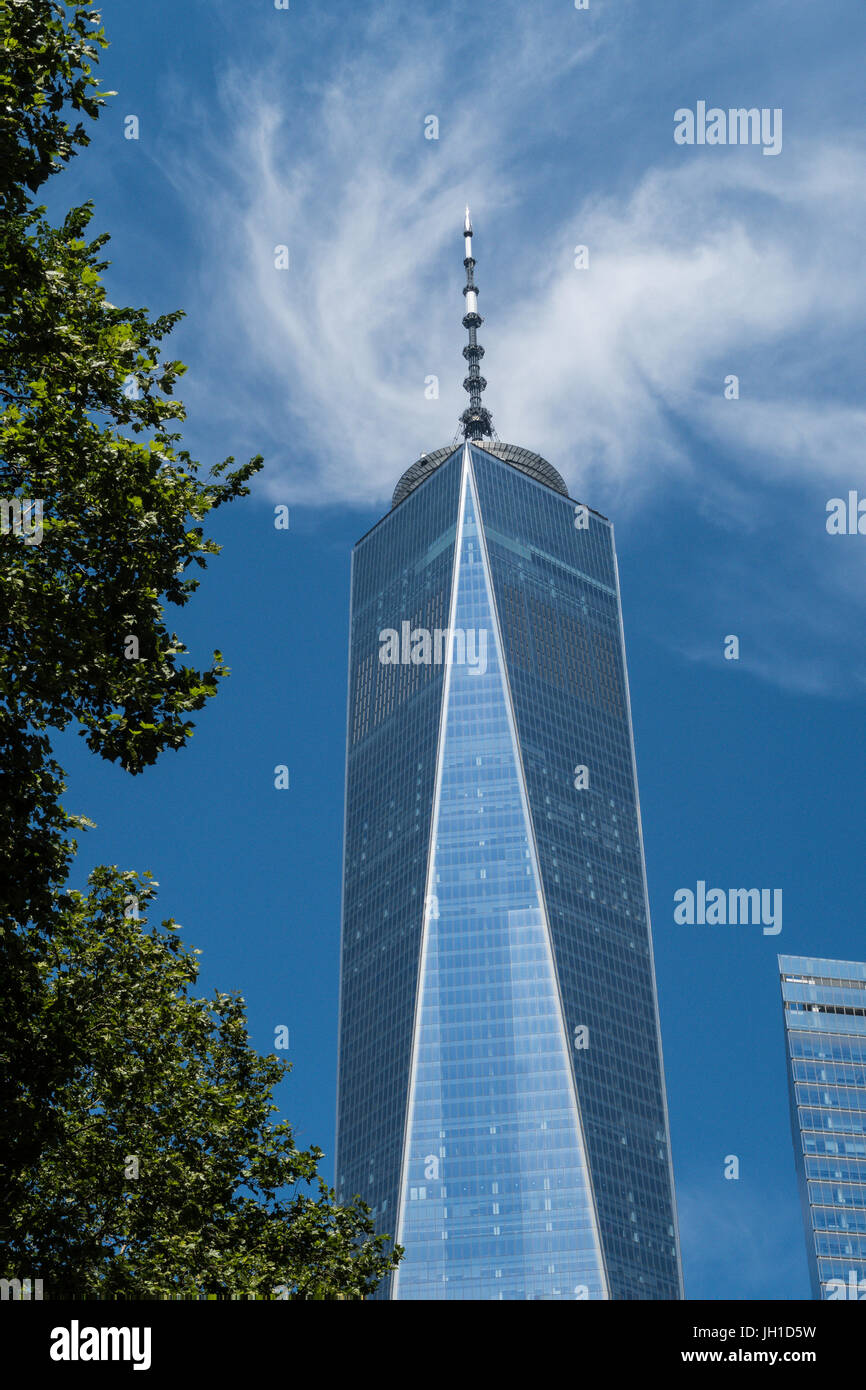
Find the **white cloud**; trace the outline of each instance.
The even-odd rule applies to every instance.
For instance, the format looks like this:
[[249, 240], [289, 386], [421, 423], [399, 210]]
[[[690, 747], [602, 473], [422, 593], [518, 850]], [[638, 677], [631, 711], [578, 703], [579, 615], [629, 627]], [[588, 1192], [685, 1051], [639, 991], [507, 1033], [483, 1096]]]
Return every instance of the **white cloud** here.
[[[650, 169], [627, 200], [606, 200], [579, 210], [571, 222], [590, 249], [591, 269], [570, 271], [561, 253], [565, 229], [549, 242], [543, 262], [556, 268], [535, 285], [536, 308], [528, 313], [522, 296], [511, 306], [504, 341], [497, 345], [498, 382], [504, 378], [507, 434], [517, 430], [554, 459], [583, 495], [600, 481], [620, 480], [622, 498], [662, 487], [672, 474], [701, 486], [700, 460], [685, 443], [671, 416], [687, 425], [687, 433], [727, 449], [761, 481], [836, 472], [851, 465], [866, 417], [861, 407], [821, 398], [820, 362], [801, 352], [795, 379], [777, 379], [792, 342], [817, 333], [829, 320], [853, 341], [866, 299], [866, 282], [859, 271], [857, 241], [839, 230], [863, 215], [866, 158], [851, 151], [845, 178], [838, 177], [839, 153], [815, 147], [759, 180], [749, 151], [736, 149], [717, 163], [704, 152], [684, 165]], [[740, 377], [740, 401], [724, 400], [723, 379], [731, 372]], [[860, 169], [859, 185], [848, 177], [851, 162]]]
[[[424, 41], [372, 43], [363, 56], [339, 65], [328, 84], [308, 91], [303, 122], [285, 120], [276, 72], [266, 74], [253, 90], [237, 71], [224, 76], [218, 98], [233, 113], [234, 137], [229, 146], [201, 144], [208, 123], [197, 114], [198, 138], [165, 157], [165, 169], [194, 212], [207, 250], [208, 283], [220, 284], [212, 322], [216, 345], [211, 364], [232, 374], [232, 402], [237, 415], [253, 415], [267, 399], [270, 411], [261, 432], [273, 431], [267, 480], [273, 494], [294, 503], [324, 501], [364, 505], [388, 498], [399, 475], [421, 452], [449, 442], [466, 401], [462, 397], [462, 214], [467, 200], [489, 233], [496, 218], [512, 217], [517, 195], [505, 172], [542, 63], [551, 79], [569, 72], [599, 46], [591, 39], [553, 63], [526, 17], [522, 61], [511, 68], [508, 111], [495, 101], [484, 113], [484, 94], [502, 86], [502, 74], [482, 58], [471, 83], [455, 84], [448, 60], [454, 33], [445, 22], [427, 26]], [[291, 264], [287, 273], [274, 268], [274, 246], [288, 245]], [[425, 400], [425, 378], [439, 376], [443, 400]], [[427, 115], [439, 116], [440, 139], [424, 139]], [[445, 87], [450, 95], [445, 108], [422, 94]]]
[[[814, 545], [791, 554], [788, 532], [773, 542], [763, 537], [760, 565], [747, 562], [742, 550], [733, 555], [712, 553], [708, 561], [696, 562], [690, 572], [690, 583], [700, 597], [700, 639], [679, 640], [667, 631], [661, 638], [685, 659], [720, 671], [728, 668], [734, 680], [741, 671], [798, 695], [843, 698], [866, 691], [866, 661], [852, 633], [863, 629], [862, 564], [856, 567], [861, 589], [853, 590], [854, 558], [845, 537], [832, 542], [819, 527], [823, 519], [816, 517]], [[730, 664], [722, 657], [723, 637], [732, 632], [740, 638], [739, 660]]]
[[[518, 185], [521, 131], [531, 126], [533, 56], [509, 90], [507, 113], [496, 67], [439, 114], [440, 140], [425, 141], [419, 94], [442, 81], [449, 39], [433, 29], [422, 58], [417, 46], [380, 57], [373, 48], [314, 93], [302, 133], [282, 122], [278, 99], [259, 95], [279, 85], [265, 80], [250, 93], [236, 77], [224, 80], [220, 97], [235, 112], [234, 143], [203, 160], [178, 171], [211, 250], [208, 273], [220, 283], [218, 358], [247, 372], [256, 410], [264, 397], [273, 405], [270, 487], [290, 501], [382, 502], [416, 453], [448, 442], [462, 408], [460, 214], [468, 198], [480, 233], [481, 306], [496, 322], [480, 335], [488, 348], [489, 403], [501, 436], [545, 452], [581, 494], [616, 482], [619, 497], [700, 474], [700, 466], [682, 440], [677, 421], [769, 478], [834, 472], [849, 461], [865, 420], [859, 405], [821, 399], [820, 367], [801, 348], [832, 321], [839, 334], [852, 333], [866, 298], [853, 228], [862, 224], [866, 166], [863, 151], [815, 147], [769, 163], [750, 149], [663, 152], [628, 195], [576, 202], [560, 225], [533, 226]], [[511, 265], [492, 296], [482, 250], [499, 238]], [[722, 399], [722, 379], [731, 371], [740, 377], [741, 401]], [[579, 241], [590, 246], [590, 270], [573, 269], [572, 247]], [[275, 270], [272, 249], [282, 242], [290, 248], [291, 269]], [[424, 380], [439, 375], [441, 401], [425, 401]]]
[[[859, 254], [866, 201], [866, 150], [840, 139], [787, 140], [781, 157], [767, 161], [753, 148], [682, 150], [670, 143], [641, 132], [648, 160], [630, 186], [611, 168], [612, 193], [561, 194], [579, 166], [572, 135], [617, 87], [616, 39], [596, 37], [553, 51], [543, 24], [509, 10], [507, 38], [492, 36], [464, 81], [458, 15], [396, 34], [385, 26], [347, 62], [335, 60], [328, 80], [282, 98], [278, 71], [263, 71], [253, 88], [236, 73], [225, 74], [215, 95], [232, 119], [229, 141], [180, 140], [164, 163], [202, 229], [210, 298], [209, 413], [235, 435], [242, 420], [268, 462], [262, 485], [274, 499], [294, 504], [385, 505], [400, 474], [420, 453], [450, 442], [463, 407], [461, 217], [468, 200], [476, 227], [488, 404], [501, 437], [544, 453], [564, 475], [573, 493], [623, 520], [640, 505], [661, 508], [672, 495], [723, 528], [760, 526], [755, 518], [772, 507], [791, 517], [804, 486], [856, 486], [865, 415], [854, 370], [866, 295]], [[844, 688], [846, 660], [835, 675], [824, 651], [805, 664], [790, 647], [791, 623], [779, 619], [782, 576], [762, 581], [767, 651], [751, 663], [755, 674], [798, 689]], [[852, 573], [859, 556], [826, 570], [827, 553], [809, 529], [788, 526], [788, 541], [817, 633], [828, 588], [838, 579], [853, 607], [862, 605]], [[542, 204], [537, 197], [538, 129], [551, 132], [544, 173], [557, 187]], [[590, 246], [590, 270], [572, 266], [576, 243]], [[289, 245], [291, 269], [274, 269], [274, 246]], [[723, 399], [724, 377], [739, 376], [740, 400]], [[424, 117], [439, 117], [440, 140], [424, 140]], [[425, 400], [425, 378], [439, 377], [440, 400]]]

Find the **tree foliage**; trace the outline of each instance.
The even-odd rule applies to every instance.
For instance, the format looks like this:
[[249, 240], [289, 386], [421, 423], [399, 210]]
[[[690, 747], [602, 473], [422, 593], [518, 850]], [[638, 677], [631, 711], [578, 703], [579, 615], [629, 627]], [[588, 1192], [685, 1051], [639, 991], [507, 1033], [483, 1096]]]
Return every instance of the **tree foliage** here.
[[[98, 10], [46, 0], [0, 0], [0, 633], [0, 960], [4, 990], [0, 1091], [6, 1118], [0, 1139], [0, 1263], [6, 1277], [42, 1277], [51, 1295], [116, 1297], [265, 1291], [286, 1282], [293, 1297], [363, 1296], [392, 1265], [361, 1206], [339, 1207], [317, 1174], [319, 1150], [296, 1151], [287, 1124], [273, 1122], [272, 1092], [286, 1065], [255, 1053], [248, 1044], [242, 1000], [222, 993], [209, 1002], [189, 995], [197, 968], [170, 921], [149, 931], [122, 909], [137, 884], [143, 902], [153, 895], [146, 881], [105, 867], [93, 872], [86, 895], [67, 888], [77, 831], [90, 823], [63, 808], [64, 775], [52, 752], [51, 733], [75, 726], [93, 752], [135, 775], [191, 738], [194, 714], [214, 696], [227, 669], [218, 650], [206, 670], [186, 663], [184, 642], [166, 621], [166, 605], [185, 606], [217, 545], [204, 534], [209, 512], [246, 494], [260, 457], [236, 468], [231, 456], [204, 473], [182, 445], [183, 404], [173, 395], [184, 365], [165, 354], [165, 342], [181, 315], [113, 305], [103, 284], [105, 235], [90, 236], [91, 203], [74, 208], [55, 226], [34, 196], [89, 141], [86, 127], [105, 103], [93, 69], [106, 42]], [[138, 1155], [139, 1178], [125, 1177], [126, 1156]]]
[[34, 1100], [39, 1105], [47, 1082], [52, 1091], [51, 1130], [44, 1134], [32, 1180], [18, 1190], [12, 1225], [25, 1235], [15, 1249], [20, 1270], [38, 1270], [50, 1298], [140, 1298], [239, 1294], [272, 1297], [280, 1287], [290, 1299], [361, 1298], [376, 1284], [387, 1266], [382, 1243], [361, 1206], [340, 1207], [317, 1172], [320, 1150], [298, 1151], [287, 1123], [274, 1121], [273, 1088], [288, 1071], [288, 1063], [250, 1050], [242, 999], [218, 992], [212, 1001], [193, 995], [199, 965], [171, 920], [149, 930], [131, 914], [146, 911], [157, 886], [144, 877], [101, 867], [92, 874], [88, 894], [68, 893], [57, 919], [50, 949], [38, 965], [42, 984], [38, 1007], [28, 1020], [28, 1040], [36, 1055], [54, 1059], [53, 1075], [41, 1077]]

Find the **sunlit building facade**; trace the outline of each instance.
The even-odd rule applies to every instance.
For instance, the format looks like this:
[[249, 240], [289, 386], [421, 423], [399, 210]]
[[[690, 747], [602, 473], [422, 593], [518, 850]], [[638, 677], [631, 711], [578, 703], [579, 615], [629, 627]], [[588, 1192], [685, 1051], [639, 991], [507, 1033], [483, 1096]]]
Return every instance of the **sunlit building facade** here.
[[337, 1185], [342, 1200], [359, 1192], [406, 1254], [381, 1296], [405, 1300], [521, 1300], [678, 1299], [682, 1288], [652, 951], [613, 531], [608, 519], [569, 498], [560, 474], [540, 456], [496, 440], [481, 401], [470, 228], [467, 234], [468, 391], [463, 440], [418, 460], [398, 483], [392, 509], [357, 545], [353, 554], [340, 1020]]
[[779, 956], [784, 1015], [793, 1139], [813, 1296], [820, 1300], [866, 1299], [866, 964], [815, 958]]

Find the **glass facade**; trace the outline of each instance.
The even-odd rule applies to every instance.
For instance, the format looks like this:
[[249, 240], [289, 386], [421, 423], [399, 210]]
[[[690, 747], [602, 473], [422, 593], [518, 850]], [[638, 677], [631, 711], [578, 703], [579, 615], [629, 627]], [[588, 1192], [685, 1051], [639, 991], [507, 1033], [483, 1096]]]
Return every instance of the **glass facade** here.
[[789, 1093], [797, 1173], [806, 1230], [808, 1261], [815, 1299], [866, 1299], [866, 964], [805, 957], [779, 956], [788, 1063]]
[[682, 1296], [671, 1166], [613, 533], [609, 522], [476, 445], [461, 446], [358, 543], [353, 559], [340, 1034], [337, 1184], [343, 1198], [359, 1192], [407, 1253], [382, 1296], [403, 1299], [675, 1299]]

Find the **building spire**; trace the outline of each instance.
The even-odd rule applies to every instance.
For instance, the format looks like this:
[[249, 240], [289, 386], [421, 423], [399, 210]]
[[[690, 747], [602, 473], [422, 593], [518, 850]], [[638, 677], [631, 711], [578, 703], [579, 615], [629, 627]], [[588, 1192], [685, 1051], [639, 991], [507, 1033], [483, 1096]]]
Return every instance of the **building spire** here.
[[466, 304], [466, 312], [462, 321], [469, 334], [469, 342], [463, 349], [463, 354], [468, 364], [468, 373], [463, 383], [464, 388], [469, 394], [469, 406], [460, 417], [463, 435], [467, 439], [477, 439], [493, 436], [492, 414], [481, 404], [481, 395], [487, 384], [485, 379], [480, 373], [479, 364], [485, 350], [477, 342], [477, 328], [483, 321], [477, 310], [477, 290], [473, 276], [475, 261], [472, 254], [472, 239], [473, 233], [469, 209], [467, 205], [464, 223], [465, 258], [463, 263], [467, 273], [467, 282], [463, 290]]

